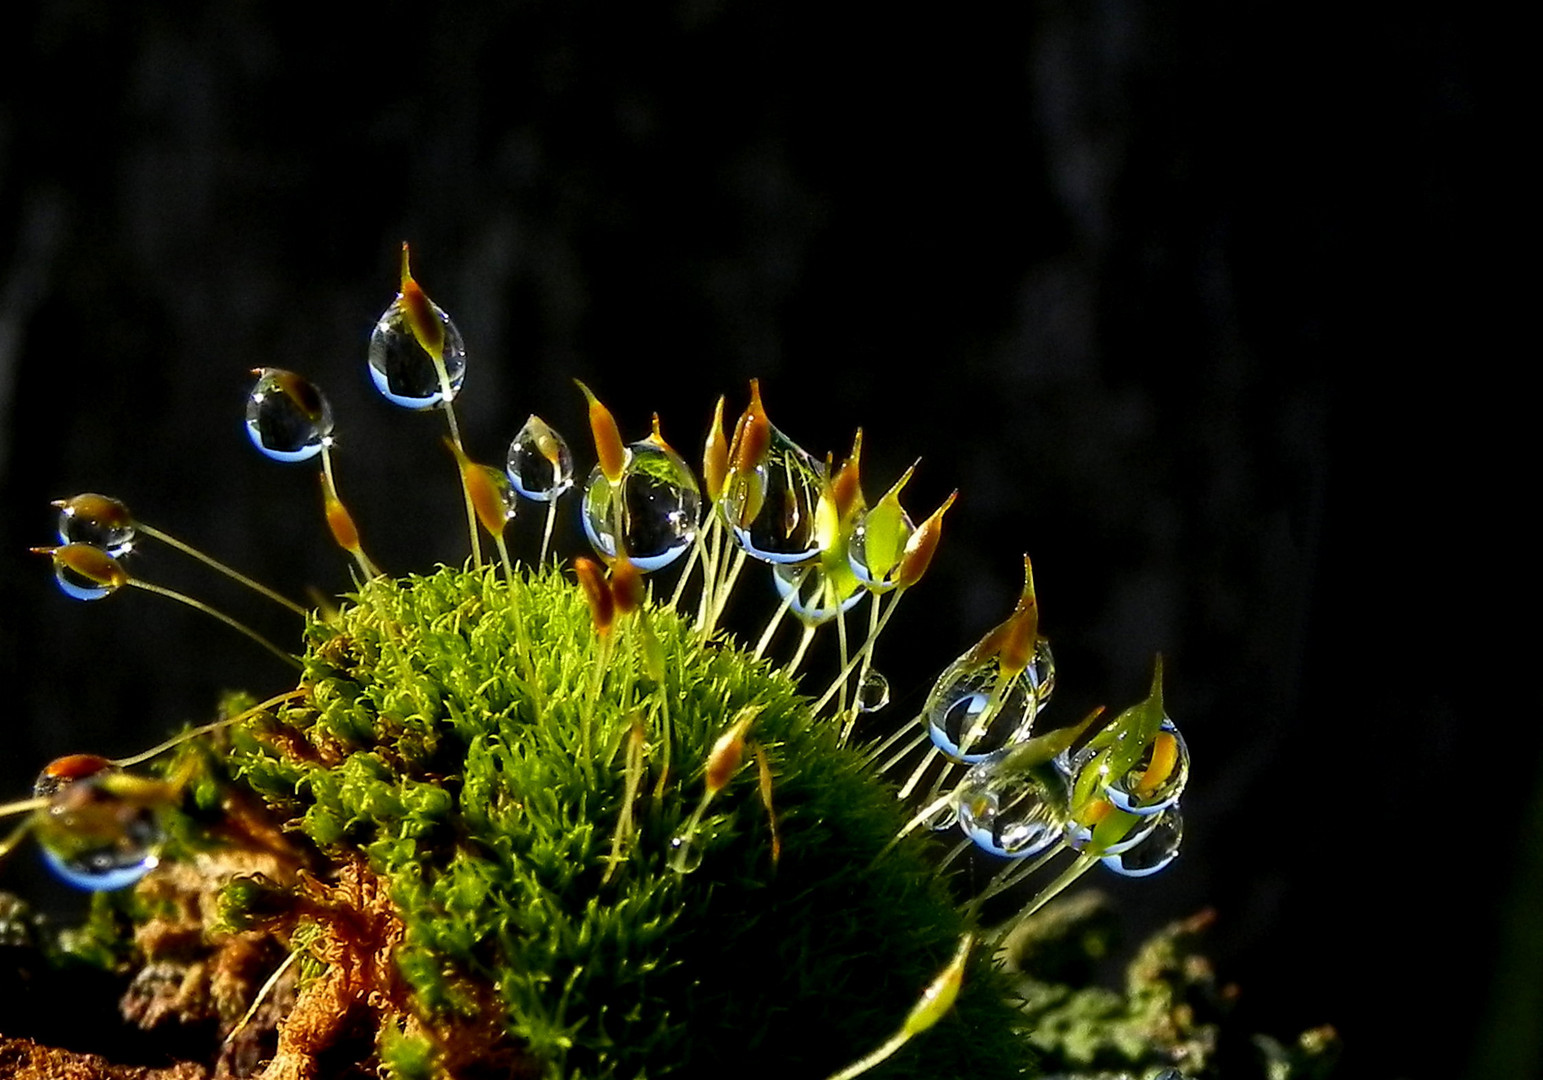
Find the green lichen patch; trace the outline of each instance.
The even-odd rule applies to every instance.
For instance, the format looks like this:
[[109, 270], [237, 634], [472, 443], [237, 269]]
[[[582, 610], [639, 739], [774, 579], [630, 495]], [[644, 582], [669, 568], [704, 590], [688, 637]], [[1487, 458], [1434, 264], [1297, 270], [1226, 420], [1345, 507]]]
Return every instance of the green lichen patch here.
[[[495, 572], [445, 570], [428, 577], [369, 581], [332, 620], [308, 627], [303, 699], [232, 733], [231, 771], [339, 864], [361, 855], [385, 886], [405, 928], [395, 960], [424, 1019], [472, 1014], [494, 1005], [510, 1038], [551, 1078], [736, 1075], [825, 1076], [883, 1042], [950, 956], [966, 927], [921, 838], [886, 850], [905, 819], [891, 789], [838, 742], [834, 723], [812, 716], [795, 683], [727, 641], [707, 641], [669, 609], [651, 608], [649, 621], [665, 656], [662, 685], [648, 674], [637, 617], [622, 620], [604, 640], [577, 590], [555, 570], [508, 582]], [[1017, 1076], [1028, 1066], [1016, 1012], [983, 957], [953, 1014], [873, 1076]], [[701, 864], [685, 874], [672, 868], [672, 850], [704, 796], [704, 767], [715, 742], [737, 719], [750, 715], [749, 752], [688, 840]], [[387, 1059], [402, 1076], [424, 1074], [423, 1040], [382, 1033]], [[638, 722], [646, 733], [641, 772], [628, 790], [628, 740]], [[772, 811], [760, 795], [758, 754], [772, 774]], [[773, 859], [773, 812], [781, 856]]]

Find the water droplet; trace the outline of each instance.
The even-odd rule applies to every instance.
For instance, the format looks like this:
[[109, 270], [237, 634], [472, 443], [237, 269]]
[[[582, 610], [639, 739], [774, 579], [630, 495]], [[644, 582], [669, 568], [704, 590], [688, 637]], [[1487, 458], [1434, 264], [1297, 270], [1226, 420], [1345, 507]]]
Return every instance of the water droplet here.
[[1164, 717], [1157, 736], [1124, 776], [1109, 777], [1109, 764], [1113, 754], [1088, 746], [1069, 756], [1063, 752], [1058, 758], [1058, 767], [1073, 780], [1089, 767], [1097, 769], [1096, 789], [1118, 809], [1140, 816], [1154, 815], [1173, 805], [1182, 793], [1189, 775], [1190, 757], [1185, 741], [1172, 721]]
[[59, 510], [58, 537], [63, 544], [80, 543], [90, 545], [115, 558], [120, 557], [130, 551], [136, 536], [136, 524], [127, 506], [119, 500], [98, 494], [87, 493], [53, 503]]
[[1183, 835], [1182, 814], [1175, 803], [1159, 814], [1145, 820], [1155, 822], [1138, 842], [1118, 852], [1113, 850], [1102, 859], [1104, 866], [1126, 877], [1144, 877], [1158, 872], [1168, 866], [1178, 855]]
[[78, 888], [95, 891], [108, 891], [131, 886], [158, 864], [157, 849], [164, 837], [155, 810], [167, 797], [166, 785], [110, 770], [64, 785], [53, 795], [49, 805], [37, 812], [36, 833], [45, 862], [66, 882]]
[[569, 446], [559, 433], [532, 414], [511, 442], [507, 458], [507, 474], [520, 495], [533, 501], [550, 502], [565, 493], [573, 484], [573, 458]]
[[1137, 815], [1147, 815], [1159, 813], [1176, 803], [1187, 782], [1190, 764], [1190, 756], [1185, 741], [1172, 721], [1165, 717], [1157, 736], [1134, 767], [1123, 776], [1109, 779], [1104, 794], [1118, 808]]
[[703, 860], [703, 853], [700, 845], [693, 836], [682, 834], [674, 837], [670, 842], [669, 866], [676, 872], [683, 874], [690, 873], [699, 868]]
[[620, 527], [625, 551], [639, 571], [650, 572], [670, 564], [688, 549], [696, 536], [700, 513], [700, 491], [688, 466], [673, 451], [646, 440], [631, 444], [620, 481], [613, 486], [598, 466], [591, 473], [584, 488], [581, 517], [588, 540], [602, 557], [613, 558], [616, 553], [616, 502], [620, 488]]
[[263, 368], [256, 372], [259, 377], [248, 398], [246, 413], [246, 428], [252, 443], [266, 456], [281, 462], [301, 462], [316, 456], [330, 443], [334, 424], [332, 410], [326, 398], [315, 385], [295, 373], [275, 368]]
[[796, 590], [796, 594], [789, 607], [800, 619], [810, 624], [824, 623], [855, 606], [864, 595], [849, 571], [836, 574], [827, 574], [822, 564], [815, 563], [805, 566], [773, 565], [773, 581], [779, 597], [785, 599]]
[[[409, 409], [422, 410], [437, 406], [446, 399], [438, 367], [413, 330], [406, 299], [400, 294], [380, 317], [371, 335], [368, 358], [370, 376], [378, 391], [392, 403]], [[449, 398], [453, 400], [464, 382], [466, 367], [465, 346], [460, 332], [447, 314], [419, 291], [418, 295], [425, 306], [425, 318], [437, 322], [443, 333], [442, 359], [449, 388]]]
[[[1118, 839], [1109, 843], [1101, 850], [1102, 855], [1111, 856], [1125, 852], [1143, 841], [1153, 830], [1161, 817], [1157, 815], [1141, 816], [1125, 815], [1105, 802], [1108, 813], [1121, 814], [1126, 818], [1128, 831]], [[1079, 852], [1086, 849], [1094, 839], [1097, 823], [1090, 824], [1079, 821], [1073, 817], [1068, 817], [1064, 831], [1064, 837], [1068, 845]]]
[[857, 712], [868, 713], [879, 711], [888, 705], [890, 697], [890, 686], [886, 676], [876, 671], [870, 670], [859, 687], [856, 698]]
[[[996, 654], [977, 661], [967, 654], [945, 670], [934, 685], [923, 711], [929, 734], [938, 749], [955, 760], [970, 763], [982, 761], [1027, 738], [1043, 700], [1036, 680], [1048, 673], [1053, 681], [1053, 663], [1040, 664], [1038, 650], [1034, 662], [1004, 687], [999, 658]], [[1048, 648], [1043, 654], [1048, 662]]]
[[1018, 859], [1040, 853], [1062, 837], [1068, 814], [1069, 791], [1065, 776], [1047, 761], [1026, 767], [1014, 765], [1010, 759], [983, 762], [971, 768], [957, 789], [960, 827], [978, 847], [997, 855]]
[[775, 564], [796, 564], [811, 561], [821, 552], [816, 519], [822, 487], [823, 465], [772, 426], [766, 455], [754, 469], [732, 471], [726, 481], [720, 506], [725, 520], [741, 548], [752, 557]]
[[88, 544], [73, 543], [54, 548], [38, 548], [33, 551], [51, 554], [57, 583], [62, 591], [73, 598], [86, 601], [99, 600], [109, 595], [129, 580], [129, 575], [115, 559], [101, 550]]
[[923, 825], [933, 831], [941, 832], [953, 829], [958, 824], [959, 818], [957, 801], [952, 799], [934, 809], [932, 813], [923, 819]]
[[853, 571], [860, 581], [873, 592], [883, 592], [892, 589], [897, 582], [905, 544], [914, 531], [914, 525], [908, 515], [901, 510], [898, 515], [882, 515], [878, 521], [872, 521], [875, 511], [869, 510], [860, 515], [855, 523], [848, 541], [848, 558]]
[[110, 760], [94, 754], [71, 754], [53, 760], [40, 772], [34, 784], [33, 795], [38, 798], [49, 798], [68, 785], [115, 768]]

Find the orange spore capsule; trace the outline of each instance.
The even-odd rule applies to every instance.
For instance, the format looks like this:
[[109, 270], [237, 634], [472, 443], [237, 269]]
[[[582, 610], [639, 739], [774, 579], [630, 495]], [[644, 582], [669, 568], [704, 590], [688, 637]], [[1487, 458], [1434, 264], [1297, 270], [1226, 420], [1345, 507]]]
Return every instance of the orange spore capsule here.
[[602, 473], [611, 484], [620, 482], [627, 463], [627, 450], [620, 436], [614, 417], [582, 381], [575, 379], [576, 383], [587, 399], [589, 420]]
[[1004, 674], [1011, 675], [1025, 670], [1033, 658], [1038, 637], [1038, 614], [1031, 562], [1027, 554], [1024, 558], [1025, 586], [1013, 613], [1004, 624], [1004, 631], [999, 653], [1000, 663]]
[[708, 757], [705, 776], [707, 797], [713, 797], [727, 785], [742, 762], [745, 745], [744, 735], [754, 716], [748, 716], [740, 719], [716, 741]]
[[619, 614], [625, 616], [637, 610], [642, 606], [645, 594], [642, 576], [635, 563], [624, 554], [619, 554], [611, 564], [611, 573], [609, 585], [616, 609]]
[[324, 513], [330, 531], [337, 544], [345, 551], [355, 555], [360, 549], [360, 536], [351, 515], [338, 496], [328, 477], [322, 473], [321, 480], [324, 498]]
[[923, 522], [907, 540], [896, 580], [899, 587], [909, 587], [919, 581], [928, 568], [941, 538], [942, 517], [958, 498], [957, 489]]
[[734, 444], [731, 451], [734, 471], [742, 473], [749, 472], [759, 467], [768, 452], [771, 436], [771, 426], [761, 401], [758, 378], [750, 380], [751, 400], [737, 425]]
[[34, 785], [34, 796], [42, 798], [51, 796], [70, 784], [97, 774], [114, 767], [110, 759], [94, 754], [70, 754], [55, 759], [47, 764], [40, 773]]
[[596, 631], [602, 635], [608, 634], [615, 617], [615, 600], [609, 585], [599, 564], [585, 556], [574, 560], [574, 571], [579, 585], [591, 612]]
[[1177, 739], [1169, 731], [1160, 731], [1154, 740], [1151, 759], [1146, 769], [1136, 785], [1135, 794], [1139, 796], [1146, 796], [1157, 790], [1168, 779], [1177, 764], [1179, 756]]
[[30, 548], [33, 553], [50, 555], [56, 564], [98, 585], [114, 589], [129, 584], [131, 577], [118, 561], [97, 548], [83, 543], [75, 543], [59, 546]]
[[405, 241], [402, 246], [401, 278], [399, 298], [415, 339], [424, 350], [437, 361], [443, 362], [445, 331], [443, 323], [436, 313], [433, 304], [411, 275], [409, 260], [409, 246]]
[[856, 431], [851, 452], [831, 481], [831, 495], [839, 520], [844, 522], [853, 511], [861, 507], [863, 500], [859, 476], [862, 439], [862, 429]]

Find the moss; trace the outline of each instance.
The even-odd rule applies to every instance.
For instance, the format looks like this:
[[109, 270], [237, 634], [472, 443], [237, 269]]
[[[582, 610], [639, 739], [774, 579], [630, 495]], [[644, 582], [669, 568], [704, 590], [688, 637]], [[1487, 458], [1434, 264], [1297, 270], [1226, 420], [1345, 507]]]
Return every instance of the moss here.
[[[814, 718], [794, 682], [720, 638], [703, 643], [691, 625], [655, 607], [650, 622], [666, 657], [663, 688], [645, 673], [638, 626], [624, 622], [605, 643], [576, 587], [551, 570], [510, 584], [496, 573], [445, 569], [430, 577], [370, 581], [332, 619], [308, 627], [303, 699], [234, 733], [230, 763], [235, 777], [293, 820], [331, 862], [361, 855], [384, 885], [403, 925], [397, 965], [421, 1014], [472, 1016], [494, 996], [504, 1029], [549, 1077], [742, 1074], [767, 1061], [778, 1075], [825, 1076], [883, 1042], [948, 958], [966, 927], [922, 839], [888, 847], [905, 820], [891, 788], [839, 741], [833, 723]], [[985, 961], [980, 962], [956, 1013], [874, 1076], [1019, 1076], [1028, 1065], [1015, 1012]], [[770, 770], [780, 858], [773, 858], [773, 822], [749, 754], [689, 840], [701, 864], [688, 874], [671, 869], [672, 849], [702, 798], [707, 755], [736, 718], [754, 714], [747, 736]], [[627, 807], [626, 741], [636, 718], [647, 726], [643, 772]], [[417, 1075], [420, 1042], [395, 1040], [385, 1056], [402, 1075]]]

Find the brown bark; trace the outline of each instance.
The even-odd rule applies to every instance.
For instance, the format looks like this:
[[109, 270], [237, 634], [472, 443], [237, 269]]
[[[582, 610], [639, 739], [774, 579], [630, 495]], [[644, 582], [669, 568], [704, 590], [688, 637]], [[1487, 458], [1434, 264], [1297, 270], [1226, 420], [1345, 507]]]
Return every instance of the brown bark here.
[[163, 1068], [113, 1065], [97, 1055], [83, 1054], [40, 1046], [30, 1040], [0, 1037], [0, 1075], [11, 1080], [208, 1080], [209, 1073], [203, 1066], [185, 1062]]

